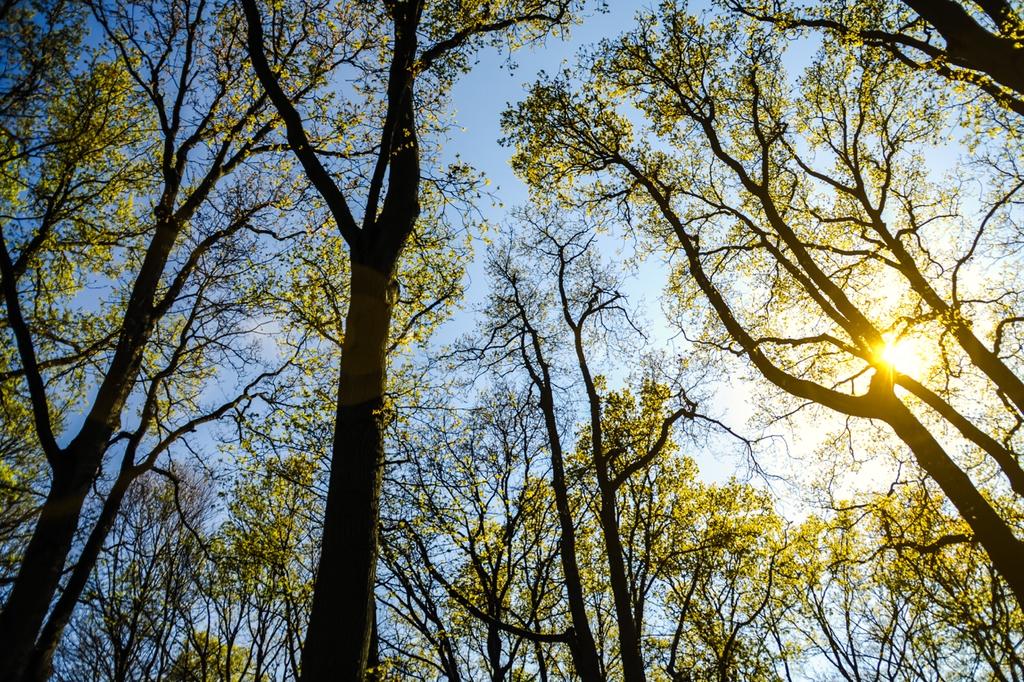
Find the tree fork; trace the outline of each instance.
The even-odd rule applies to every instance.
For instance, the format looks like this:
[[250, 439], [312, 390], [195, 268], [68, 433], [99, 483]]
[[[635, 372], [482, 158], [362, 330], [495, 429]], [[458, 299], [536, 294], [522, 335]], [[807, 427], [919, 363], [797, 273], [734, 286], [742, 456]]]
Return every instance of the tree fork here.
[[127, 490], [137, 476], [130, 467], [131, 460], [126, 458], [118, 477], [104, 502], [99, 516], [77, 560], [65, 586], [42, 628], [22, 677], [23, 682], [44, 682], [50, 677], [53, 657], [63, 632], [69, 621], [85, 587], [116, 518]]

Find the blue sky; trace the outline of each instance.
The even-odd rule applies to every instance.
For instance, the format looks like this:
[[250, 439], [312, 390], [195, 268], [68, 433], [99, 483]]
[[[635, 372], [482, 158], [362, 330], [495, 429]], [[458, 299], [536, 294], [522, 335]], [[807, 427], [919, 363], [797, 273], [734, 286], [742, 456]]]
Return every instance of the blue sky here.
[[[630, 28], [636, 12], [650, 6], [650, 1], [630, 0], [611, 0], [606, 12], [589, 14], [580, 26], [574, 26], [569, 40], [549, 39], [543, 44], [522, 49], [512, 55], [516, 68], [509, 69], [506, 55], [486, 49], [478, 54], [479, 62], [455, 86], [451, 95], [457, 125], [444, 149], [444, 158], [459, 158], [484, 174], [491, 183], [490, 188], [502, 207], [492, 206], [486, 201], [480, 206], [487, 221], [498, 228], [509, 220], [508, 211], [529, 201], [526, 185], [516, 177], [509, 165], [512, 149], [501, 146], [498, 141], [502, 134], [500, 123], [501, 114], [508, 106], [525, 98], [528, 88], [543, 71], [554, 73], [564, 66], [572, 66], [579, 50], [604, 38], [613, 37]], [[478, 243], [475, 263], [469, 269], [470, 285], [466, 304], [467, 310], [486, 295], [488, 284], [482, 270], [484, 248]], [[650, 282], [647, 293], [656, 297], [661, 288], [661, 277]], [[473, 323], [464, 314], [455, 321], [458, 328]], [[453, 330], [447, 329], [441, 336], [448, 339]]]
[[496, 143], [501, 134], [499, 122], [500, 114], [507, 104], [516, 102], [525, 96], [526, 87], [535, 80], [540, 71], [556, 72], [563, 63], [571, 64], [578, 50], [603, 38], [614, 36], [630, 27], [635, 13], [650, 4], [636, 0], [611, 0], [607, 13], [589, 15], [581, 25], [575, 26], [569, 39], [564, 41], [550, 38], [542, 45], [522, 49], [513, 55], [517, 69], [509, 71], [504, 56], [492, 49], [479, 52], [479, 62], [454, 88], [453, 97], [458, 123], [464, 130], [453, 135], [447, 152], [461, 154], [462, 158], [487, 174], [494, 184], [500, 186], [506, 205], [526, 199], [526, 189], [515, 177], [508, 165], [509, 151]]
[[[528, 88], [542, 71], [553, 74], [564, 66], [572, 66], [580, 49], [630, 29], [637, 11], [651, 7], [650, 1], [613, 1], [606, 12], [589, 16], [581, 25], [574, 27], [569, 40], [548, 39], [544, 45], [523, 49], [513, 55], [516, 68], [509, 70], [506, 57], [493, 50], [481, 51], [478, 64], [454, 88], [452, 97], [457, 125], [444, 149], [444, 158], [453, 159], [456, 155], [487, 176], [500, 207], [485, 203], [479, 208], [497, 233], [510, 219], [508, 211], [529, 201], [526, 185], [516, 177], [509, 164], [512, 150], [497, 143], [502, 134], [500, 120], [502, 111], [525, 97]], [[652, 329], [652, 350], [668, 342], [677, 331], [669, 328], [660, 313], [660, 298], [667, 270], [657, 258], [651, 258], [626, 284], [631, 303], [638, 306]], [[436, 336], [444, 344], [473, 329], [476, 323], [474, 310], [487, 296], [489, 283], [483, 269], [486, 247], [477, 242], [475, 260], [468, 271], [469, 285], [463, 311]], [[728, 390], [720, 393], [710, 408], [718, 417], [727, 414], [730, 424], [741, 431], [750, 409], [734, 400], [739, 394]], [[708, 451], [694, 453], [705, 478], [722, 480], [734, 472], [736, 459], [722, 459]], [[617, 259], [615, 236], [602, 241], [608, 250], [603, 256]], [[625, 378], [633, 368], [623, 367], [620, 377], [611, 377], [613, 381]], [[690, 9], [698, 11], [707, 3], [695, 2]]]
[[[524, 98], [528, 87], [542, 71], [554, 74], [564, 66], [572, 66], [580, 49], [631, 29], [637, 11], [651, 7], [651, 0], [610, 0], [608, 12], [589, 16], [565, 41], [550, 39], [541, 46], [523, 49], [514, 55], [516, 69], [508, 69], [506, 57], [493, 50], [481, 51], [477, 65], [454, 87], [452, 98], [457, 125], [445, 147], [443, 156], [452, 160], [456, 155], [485, 175], [502, 207], [480, 206], [486, 220], [500, 232], [503, 224], [508, 225], [510, 208], [528, 203], [528, 191], [508, 165], [512, 150], [497, 143], [502, 134], [500, 123], [501, 111]], [[639, 305], [652, 331], [652, 349], [669, 344], [668, 354], [686, 352], [674, 328], [670, 328], [661, 314], [660, 299], [668, 269], [660, 258], [652, 256], [628, 282], [626, 291], [634, 305]], [[741, 433], [750, 436], [762, 435], [746, 424], [752, 415], [752, 386], [735, 373], [718, 386], [711, 402], [702, 408]], [[469, 269], [469, 285], [463, 311], [437, 335], [436, 340], [444, 344], [473, 329], [476, 323], [474, 311], [486, 297], [490, 285], [482, 267], [486, 249], [478, 242], [475, 260]], [[696, 458], [704, 479], [721, 480], [745, 470], [743, 457], [722, 456], [723, 451], [737, 453], [736, 442], [715, 438], [706, 447], [688, 452]], [[791, 78], [796, 78], [813, 57], [817, 44], [817, 38], [795, 40], [786, 53], [786, 66]], [[818, 430], [803, 444], [791, 434], [785, 439], [799, 451], [810, 452], [824, 431]], [[617, 246], [614, 236], [602, 242], [608, 249], [605, 258], [618, 258], [612, 250]], [[761, 453], [769, 456], [769, 470], [786, 463], [787, 456], [777, 460], [771, 453]], [[709, 7], [708, 1], [691, 2], [690, 11], [699, 12]], [[609, 377], [613, 383], [623, 380], [633, 368], [623, 367], [618, 376]], [[781, 442], [773, 439], [775, 449]]]

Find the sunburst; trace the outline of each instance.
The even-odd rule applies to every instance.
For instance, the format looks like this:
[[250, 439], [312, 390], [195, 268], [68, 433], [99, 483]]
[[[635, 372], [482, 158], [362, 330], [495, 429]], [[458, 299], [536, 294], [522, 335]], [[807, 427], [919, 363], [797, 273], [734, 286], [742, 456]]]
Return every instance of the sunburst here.
[[878, 353], [878, 359], [884, 364], [900, 373], [912, 376], [919, 376], [928, 363], [927, 350], [920, 339], [913, 337], [897, 337], [895, 338], [886, 338], [884, 346]]

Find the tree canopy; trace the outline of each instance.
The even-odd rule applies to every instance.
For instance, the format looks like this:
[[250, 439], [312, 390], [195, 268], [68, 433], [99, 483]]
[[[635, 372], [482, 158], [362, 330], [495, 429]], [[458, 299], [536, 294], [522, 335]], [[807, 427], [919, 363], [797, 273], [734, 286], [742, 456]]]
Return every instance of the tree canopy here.
[[[0, 16], [0, 682], [59, 680], [440, 680], [459, 681], [1016, 680], [1024, 677], [1024, 156], [1024, 6], [1015, 0], [841, 0], [804, 4], [782, 0], [672, 0], [634, 8], [610, 31], [589, 29], [613, 6], [584, 0], [160, 0], [7, 0]], [[502, 140], [471, 139], [509, 162], [522, 187], [500, 188], [453, 152], [463, 111], [493, 97], [464, 89], [497, 70], [525, 87], [499, 114]], [[568, 41], [579, 47], [569, 61], [550, 60]]]

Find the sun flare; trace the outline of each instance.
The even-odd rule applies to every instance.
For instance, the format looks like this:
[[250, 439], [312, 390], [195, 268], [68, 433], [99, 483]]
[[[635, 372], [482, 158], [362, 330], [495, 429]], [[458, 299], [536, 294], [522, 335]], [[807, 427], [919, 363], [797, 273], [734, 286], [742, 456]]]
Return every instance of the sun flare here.
[[926, 364], [925, 351], [918, 340], [913, 338], [903, 338], [901, 339], [887, 339], [883, 348], [879, 353], [879, 357], [882, 362], [901, 373], [909, 375], [918, 375]]

